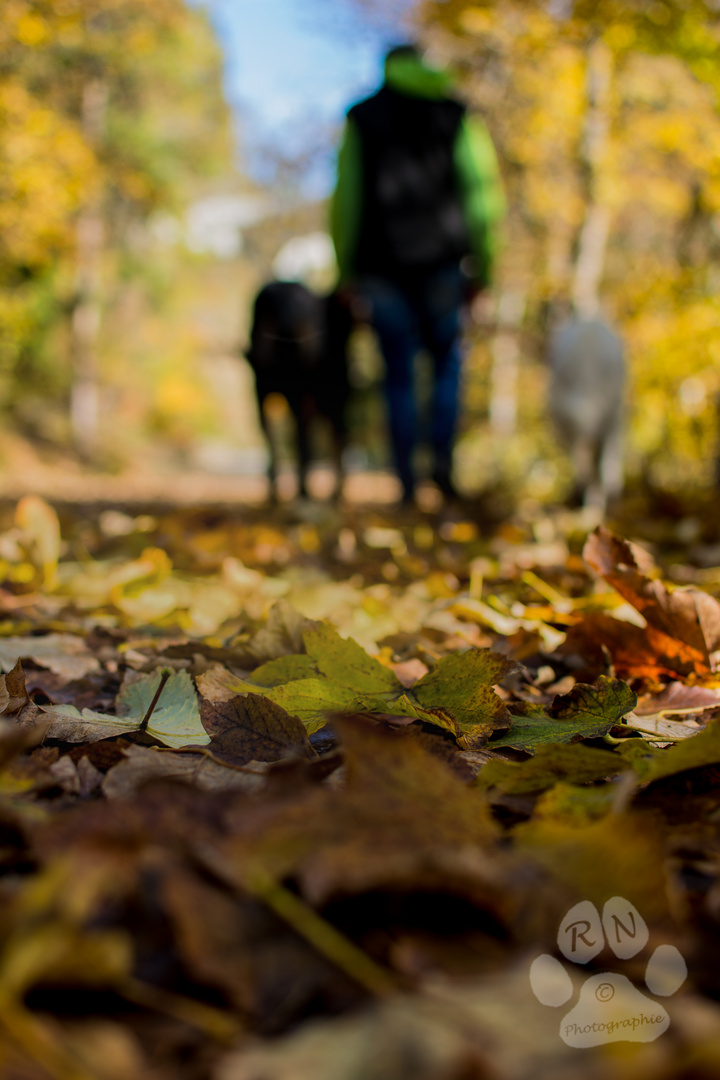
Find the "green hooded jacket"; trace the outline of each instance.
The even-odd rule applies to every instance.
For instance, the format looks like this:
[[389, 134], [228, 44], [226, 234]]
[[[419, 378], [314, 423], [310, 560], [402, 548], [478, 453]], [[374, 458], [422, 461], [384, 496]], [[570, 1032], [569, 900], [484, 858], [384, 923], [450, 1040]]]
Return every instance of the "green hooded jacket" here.
[[[466, 115], [459, 127], [453, 150], [459, 192], [467, 226], [474, 260], [472, 276], [478, 286], [484, 287], [490, 283], [499, 245], [501, 224], [505, 216], [506, 206], [495, 149], [485, 124], [480, 117]], [[355, 275], [354, 260], [361, 225], [363, 192], [362, 139], [356, 124], [348, 118], [341, 142], [337, 162], [337, 181], [330, 208], [330, 227], [338, 264], [340, 285], [351, 282]], [[445, 73], [428, 66], [416, 56], [401, 54], [388, 58], [385, 65], [385, 85], [399, 93], [436, 100], [446, 97], [451, 90], [451, 81]]]

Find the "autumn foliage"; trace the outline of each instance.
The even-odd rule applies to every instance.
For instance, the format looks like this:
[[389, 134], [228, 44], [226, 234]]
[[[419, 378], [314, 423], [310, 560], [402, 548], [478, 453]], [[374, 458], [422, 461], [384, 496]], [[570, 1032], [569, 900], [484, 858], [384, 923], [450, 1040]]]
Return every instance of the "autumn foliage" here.
[[[689, 982], [667, 1005], [673, 1027], [656, 1045], [633, 1047], [624, 1060], [624, 1075], [681, 1077], [701, 1046], [710, 1076], [720, 1050], [717, 1034], [716, 789], [720, 766], [718, 651], [720, 604], [709, 591], [668, 584], [647, 551], [600, 527], [588, 538], [581, 558], [560, 531], [544, 545], [532, 542], [519, 523], [482, 537], [472, 521], [388, 520], [360, 509], [310, 525], [288, 511], [231, 516], [177, 511], [156, 519], [106, 511], [97, 519], [65, 515], [62, 528], [49, 505], [30, 495], [1, 536], [0, 851], [0, 1057], [3, 1075], [35, 1078], [196, 1077], [343, 1078], [361, 1074], [404, 1080], [409, 1054], [415, 1075], [431, 1078], [582, 1075], [611, 1076], [609, 1058], [565, 1047], [546, 1008], [533, 998], [527, 973], [536, 954], [554, 951], [558, 922], [574, 903], [622, 896], [635, 905], [650, 929], [647, 949], [621, 970], [640, 984], [647, 956], [659, 942], [678, 946], [688, 965]], [[590, 972], [618, 961], [602, 952]]]

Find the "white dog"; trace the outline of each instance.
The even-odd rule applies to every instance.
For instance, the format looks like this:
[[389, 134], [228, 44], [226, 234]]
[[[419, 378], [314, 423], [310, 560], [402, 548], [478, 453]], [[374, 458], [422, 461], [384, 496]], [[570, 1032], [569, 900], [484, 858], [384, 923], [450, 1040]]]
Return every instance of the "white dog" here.
[[601, 319], [576, 319], [563, 322], [551, 336], [549, 351], [550, 378], [549, 387], [549, 411], [559, 435], [569, 450], [575, 477], [573, 503], [605, 511], [608, 500], [620, 494], [623, 484], [623, 462], [624, 394], [626, 369], [623, 345], [617, 334]]

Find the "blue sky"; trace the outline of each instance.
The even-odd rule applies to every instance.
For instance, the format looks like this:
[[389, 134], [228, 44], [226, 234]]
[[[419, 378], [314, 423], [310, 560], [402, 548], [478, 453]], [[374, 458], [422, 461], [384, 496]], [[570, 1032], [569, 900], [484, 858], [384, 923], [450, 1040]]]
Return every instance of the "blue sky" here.
[[[228, 97], [240, 120], [241, 150], [252, 161], [254, 149], [259, 145], [274, 146], [291, 153], [308, 141], [326, 142], [339, 127], [346, 109], [353, 101], [374, 89], [379, 81], [388, 36], [357, 24], [337, 0], [205, 0], [224, 50], [226, 66], [225, 80]], [[318, 164], [312, 187], [327, 188], [331, 182], [331, 163], [327, 160]]]

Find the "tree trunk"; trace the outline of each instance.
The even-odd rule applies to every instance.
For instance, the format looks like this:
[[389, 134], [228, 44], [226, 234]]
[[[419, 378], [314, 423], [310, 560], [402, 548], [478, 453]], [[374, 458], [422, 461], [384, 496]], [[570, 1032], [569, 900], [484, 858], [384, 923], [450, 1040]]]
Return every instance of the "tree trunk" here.
[[[90, 460], [96, 455], [99, 423], [99, 381], [97, 348], [101, 317], [102, 260], [104, 232], [102, 188], [90, 193], [78, 217], [76, 232], [76, 298], [71, 321], [73, 379], [71, 391], [71, 424], [74, 443], [79, 453]], [[107, 83], [101, 78], [95, 77], [88, 80], [83, 89], [81, 115], [83, 133], [89, 145], [95, 150], [99, 146], [104, 130], [107, 95]]]
[[585, 202], [585, 216], [579, 234], [572, 292], [573, 303], [576, 314], [584, 318], [596, 316], [600, 309], [600, 286], [603, 272], [610, 220], [609, 209], [601, 204], [598, 188], [598, 176], [606, 146], [609, 124], [609, 94], [611, 82], [611, 57], [609, 49], [600, 41], [590, 43], [587, 53], [587, 104], [580, 160], [581, 173]]

